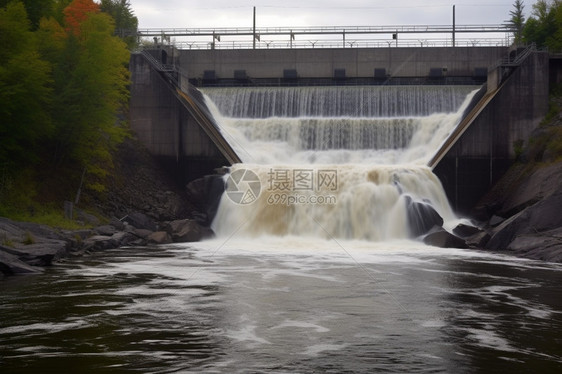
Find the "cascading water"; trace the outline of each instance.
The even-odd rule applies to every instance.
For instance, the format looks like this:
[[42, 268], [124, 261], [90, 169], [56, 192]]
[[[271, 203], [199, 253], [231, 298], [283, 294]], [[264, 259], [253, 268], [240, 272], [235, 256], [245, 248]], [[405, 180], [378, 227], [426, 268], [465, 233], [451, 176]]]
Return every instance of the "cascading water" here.
[[447, 224], [456, 220], [438, 179], [425, 165], [460, 120], [477, 88], [467, 86], [361, 86], [347, 87], [203, 88], [209, 107], [224, 135], [244, 162], [233, 166], [213, 226], [218, 235], [246, 235], [252, 237], [264, 235], [291, 235], [380, 241], [415, 237], [424, 232], [422, 220], [441, 219]]

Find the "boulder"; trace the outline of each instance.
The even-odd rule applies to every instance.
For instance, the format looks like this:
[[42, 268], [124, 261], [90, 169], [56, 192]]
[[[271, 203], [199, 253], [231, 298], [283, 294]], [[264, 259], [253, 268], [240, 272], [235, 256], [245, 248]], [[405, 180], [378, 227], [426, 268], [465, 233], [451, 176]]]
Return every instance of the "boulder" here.
[[119, 245], [116, 240], [109, 236], [96, 235], [86, 239], [83, 244], [83, 249], [86, 251], [96, 251], [115, 248]]
[[114, 227], [117, 231], [124, 231], [125, 229], [125, 225], [122, 221], [115, 218], [114, 218], [110, 221], [110, 225]]
[[154, 231], [143, 229], [134, 229], [130, 232], [133, 234], [138, 237], [143, 239], [147, 239], [153, 232]]
[[111, 225], [101, 225], [103, 226], [99, 226], [94, 229], [97, 234], [106, 236], [110, 236], [116, 233], [117, 231], [115, 227]]
[[153, 219], [145, 214], [138, 212], [131, 212], [121, 220], [125, 222], [138, 229], [144, 229], [152, 231], [157, 231], [157, 226]]
[[481, 249], [485, 247], [486, 243], [490, 240], [491, 236], [488, 232], [482, 231], [470, 236], [465, 238], [466, 244], [471, 248]]
[[518, 255], [533, 259], [555, 262], [562, 262], [562, 228], [559, 228], [538, 234], [529, 234], [517, 236], [506, 248]]
[[435, 226], [442, 226], [444, 221], [437, 211], [427, 202], [414, 201], [410, 196], [406, 196], [406, 207], [410, 233], [412, 237], [417, 237], [427, 233]]
[[493, 215], [490, 219], [488, 224], [493, 227], [497, 226], [504, 222], [506, 219], [502, 217], [495, 215]]
[[511, 215], [533, 205], [539, 201], [559, 193], [562, 185], [562, 163], [554, 163], [534, 171], [529, 175], [519, 181], [514, 190], [504, 196], [504, 200], [502, 206], [502, 210], [504, 214]]
[[111, 235], [111, 239], [116, 243], [116, 247], [115, 248], [129, 245], [138, 238], [134, 235], [128, 232], [119, 231]]
[[187, 197], [195, 204], [199, 212], [196, 216], [198, 222], [205, 226], [209, 226], [212, 222], [218, 210], [218, 207], [223, 193], [225, 189], [225, 183], [222, 175], [210, 175], [197, 179], [189, 183], [186, 187]]
[[464, 240], [448, 232], [441, 227], [434, 227], [431, 232], [426, 235], [423, 240], [425, 244], [443, 248], [462, 248], [460, 249], [468, 248], [468, 246]]
[[533, 234], [538, 234], [558, 228], [562, 226], [562, 214], [559, 213], [562, 211], [562, 193], [550, 196], [516, 214], [505, 221], [493, 230], [492, 237], [484, 248], [494, 250], [505, 250], [517, 236]]
[[37, 242], [25, 245], [23, 244], [18, 244], [11, 253], [17, 255], [19, 259], [32, 266], [48, 266], [52, 265], [52, 262], [58, 260], [67, 256], [69, 249], [68, 241], [48, 239], [39, 238], [41, 239]]
[[165, 231], [158, 231], [150, 234], [147, 238], [147, 242], [150, 244], [167, 244], [172, 243], [172, 239], [170, 235]]
[[213, 231], [209, 228], [201, 225], [195, 221], [188, 219], [178, 220], [170, 222], [165, 226], [166, 231], [170, 234], [173, 242], [194, 242], [199, 241], [203, 239], [211, 237], [214, 235]]
[[460, 223], [453, 230], [453, 234], [454, 234], [462, 238], [466, 238], [472, 236], [473, 236], [483, 231], [483, 230], [475, 226]]
[[29, 265], [22, 261], [15, 255], [5, 252], [0, 247], [0, 273], [7, 275], [23, 274], [38, 273], [43, 271], [43, 269], [38, 267]]

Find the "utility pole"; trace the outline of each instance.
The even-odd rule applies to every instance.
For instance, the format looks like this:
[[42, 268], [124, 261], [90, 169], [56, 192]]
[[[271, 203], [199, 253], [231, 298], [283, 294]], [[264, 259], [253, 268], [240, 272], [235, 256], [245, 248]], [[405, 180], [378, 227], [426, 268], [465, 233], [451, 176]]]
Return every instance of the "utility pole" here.
[[253, 49], [256, 49], [256, 8], [254, 5], [253, 10]]
[[453, 23], [452, 40], [452, 46], [455, 47], [455, 26], [456, 28], [455, 21], [455, 5], [453, 5]]

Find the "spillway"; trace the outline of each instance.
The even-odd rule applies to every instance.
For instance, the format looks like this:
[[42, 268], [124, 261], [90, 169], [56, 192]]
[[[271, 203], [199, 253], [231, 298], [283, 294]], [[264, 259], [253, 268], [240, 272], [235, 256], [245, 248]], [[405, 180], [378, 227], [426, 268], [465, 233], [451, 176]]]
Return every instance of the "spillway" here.
[[358, 86], [354, 87], [286, 87], [204, 88], [206, 101], [223, 134], [244, 162], [232, 167], [213, 227], [218, 235], [236, 234], [251, 237], [266, 235], [284, 236], [288, 235], [380, 241], [411, 238], [419, 235], [420, 221], [438, 215], [446, 224], [456, 219], [438, 179], [426, 165], [428, 161], [459, 122], [478, 86]]

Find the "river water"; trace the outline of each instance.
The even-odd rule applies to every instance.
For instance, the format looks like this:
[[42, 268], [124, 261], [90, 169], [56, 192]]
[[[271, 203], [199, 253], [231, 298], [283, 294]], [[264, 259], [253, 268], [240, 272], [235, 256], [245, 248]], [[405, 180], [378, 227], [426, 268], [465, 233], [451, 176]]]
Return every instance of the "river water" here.
[[152, 248], [121, 248], [73, 259], [48, 269], [44, 274], [9, 278], [0, 282], [0, 365], [2, 373], [113, 373], [130, 372], [153, 373], [482, 373], [558, 373], [562, 368], [562, 300], [560, 296], [562, 266], [477, 251], [433, 248], [411, 241], [381, 243], [293, 238], [265, 238], [259, 241], [234, 238]]

